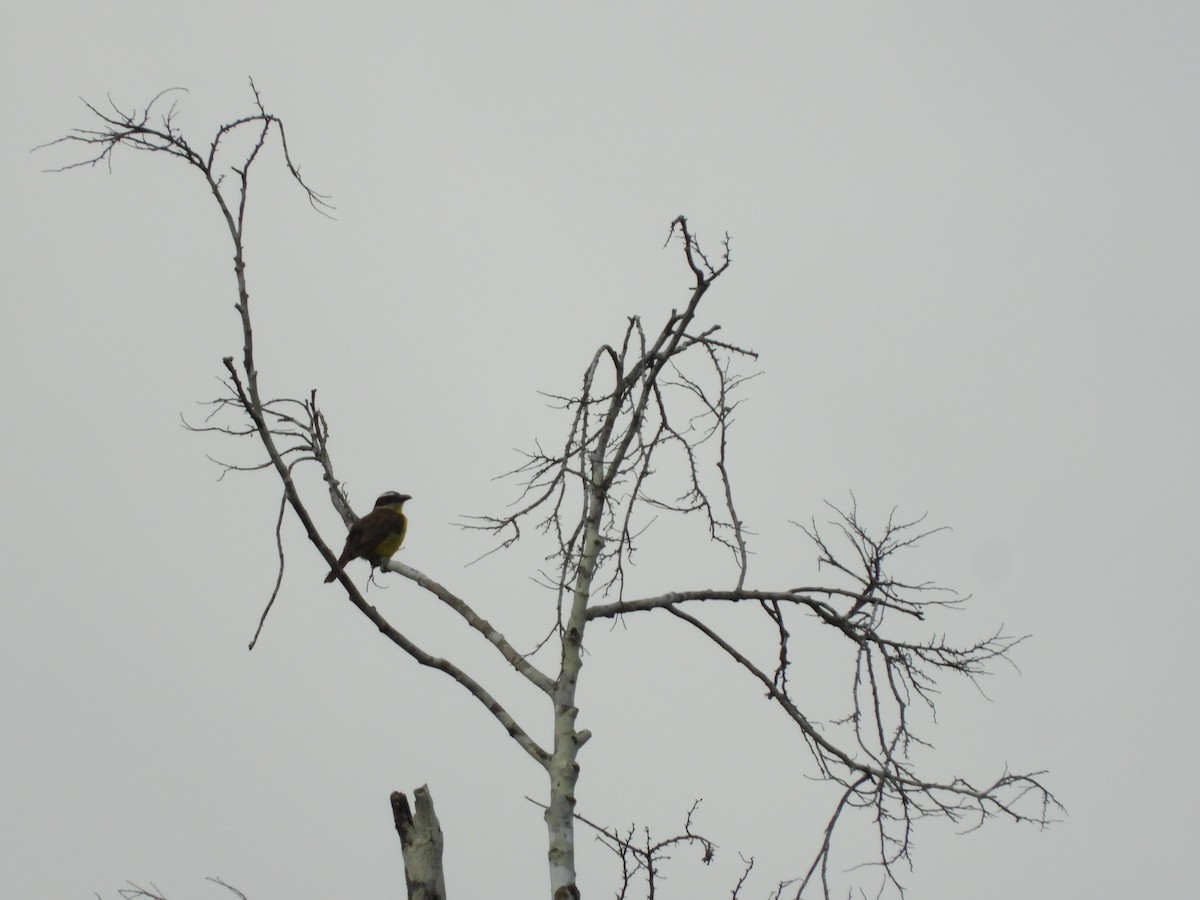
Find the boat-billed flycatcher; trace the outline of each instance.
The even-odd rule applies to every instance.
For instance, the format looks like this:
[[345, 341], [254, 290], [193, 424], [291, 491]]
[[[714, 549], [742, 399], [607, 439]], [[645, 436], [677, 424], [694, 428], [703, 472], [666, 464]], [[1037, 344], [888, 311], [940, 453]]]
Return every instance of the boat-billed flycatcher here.
[[383, 494], [377, 499], [374, 509], [350, 527], [345, 545], [335, 568], [323, 579], [327, 583], [333, 582], [342, 568], [351, 560], [361, 558], [371, 563], [372, 567], [379, 566], [397, 552], [403, 542], [407, 528], [407, 519], [402, 510], [404, 504], [411, 496], [390, 491]]

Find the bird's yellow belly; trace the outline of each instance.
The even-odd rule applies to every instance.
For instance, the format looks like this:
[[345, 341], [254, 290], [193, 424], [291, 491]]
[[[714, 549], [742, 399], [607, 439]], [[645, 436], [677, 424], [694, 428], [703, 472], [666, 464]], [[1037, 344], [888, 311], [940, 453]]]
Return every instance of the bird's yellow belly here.
[[397, 552], [403, 542], [404, 536], [403, 531], [386, 538], [377, 544], [374, 549], [372, 554], [373, 558], [389, 558]]

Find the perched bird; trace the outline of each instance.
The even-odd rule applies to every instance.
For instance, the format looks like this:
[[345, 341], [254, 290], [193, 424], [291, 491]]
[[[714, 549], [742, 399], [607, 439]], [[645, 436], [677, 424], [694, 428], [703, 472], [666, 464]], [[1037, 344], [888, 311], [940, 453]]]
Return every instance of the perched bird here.
[[402, 511], [403, 505], [411, 496], [390, 491], [383, 494], [377, 499], [374, 509], [350, 527], [345, 545], [335, 568], [324, 578], [325, 584], [335, 581], [339, 571], [350, 561], [357, 558], [365, 559], [374, 567], [389, 559], [401, 546], [407, 530], [407, 519]]

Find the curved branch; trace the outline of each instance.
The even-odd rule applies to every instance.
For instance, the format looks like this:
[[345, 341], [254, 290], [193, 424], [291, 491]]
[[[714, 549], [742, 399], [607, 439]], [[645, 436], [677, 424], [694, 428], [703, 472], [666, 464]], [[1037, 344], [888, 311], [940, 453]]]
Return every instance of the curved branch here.
[[930, 792], [946, 792], [975, 800], [982, 804], [992, 804], [1000, 811], [1019, 821], [1043, 821], [1015, 813], [1008, 805], [1000, 802], [992, 795], [996, 790], [1016, 784], [1036, 788], [1048, 799], [1053, 801], [1053, 797], [1030, 776], [1003, 776], [987, 789], [979, 790], [962, 779], [942, 783], [922, 780], [858, 761], [824, 737], [785, 694], [775, 686], [771, 678], [711, 628], [692, 616], [674, 607], [668, 607], [669, 612], [693, 626], [729, 655], [763, 685], [769, 697], [777, 702], [797, 724], [812, 743], [851, 771], [867, 776], [874, 782], [882, 782], [895, 787]]
[[378, 629], [381, 633], [421, 665], [441, 671], [450, 676], [480, 702], [505, 729], [508, 734], [541, 766], [548, 767], [550, 755], [524, 730], [498, 701], [481, 685], [452, 662], [429, 654], [391, 625], [382, 614], [367, 602], [344, 570], [339, 570], [338, 578], [346, 589], [350, 600]]
[[529, 662], [527, 658], [510, 645], [503, 635], [486, 620], [481, 617], [465, 602], [440, 584], [414, 568], [394, 559], [386, 562], [383, 568], [406, 577], [434, 595], [457, 613], [474, 629], [490, 642], [509, 664], [533, 684], [549, 696], [553, 691], [555, 681]]
[[[885, 746], [882, 759], [866, 762], [856, 758], [828, 739], [800, 710], [775, 680], [709, 626], [672, 605], [664, 607], [673, 615], [690, 624], [752, 675], [763, 687], [767, 695], [798, 725], [825, 779], [841, 784], [845, 791], [827, 825], [822, 844], [796, 895], [797, 900], [819, 866], [826, 898], [830, 896], [826, 877], [832, 831], [846, 805], [872, 807], [880, 848], [880, 864], [891, 882], [902, 890], [892, 865], [909, 857], [913, 820], [924, 815], [939, 815], [956, 822], [969, 813], [979, 816], [975, 828], [990, 816], [1004, 816], [1015, 822], [1049, 825], [1053, 810], [1062, 810], [1062, 805], [1038, 779], [1044, 772], [1015, 775], [1006, 770], [990, 786], [980, 789], [960, 777], [944, 783], [919, 778]], [[1035, 809], [1028, 813], [1016, 805], [1033, 796]], [[896, 734], [909, 737], [903, 729]]]

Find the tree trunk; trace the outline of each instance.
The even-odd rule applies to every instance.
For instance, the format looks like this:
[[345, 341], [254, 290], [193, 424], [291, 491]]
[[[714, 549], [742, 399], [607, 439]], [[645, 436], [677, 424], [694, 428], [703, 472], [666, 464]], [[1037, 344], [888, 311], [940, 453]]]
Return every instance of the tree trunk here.
[[422, 786], [413, 791], [417, 815], [412, 814], [406, 796], [400, 792], [393, 792], [390, 797], [396, 829], [400, 839], [405, 869], [408, 900], [446, 900], [442, 858], [443, 836], [433, 806], [432, 800], [427, 786]]
[[560, 673], [553, 695], [555, 722], [554, 747], [549, 764], [550, 798], [545, 814], [549, 835], [548, 857], [552, 900], [579, 900], [580, 894], [576, 881], [574, 834], [575, 790], [579, 775], [578, 750], [591, 736], [588, 730], [577, 731], [575, 725], [578, 712], [574, 702], [582, 660], [582, 642], [592, 583], [603, 542], [599, 524], [604, 505], [604, 493], [602, 488], [603, 456], [601, 448], [591, 455], [591, 486], [582, 553], [578, 564], [572, 606], [561, 637], [562, 652]]

